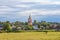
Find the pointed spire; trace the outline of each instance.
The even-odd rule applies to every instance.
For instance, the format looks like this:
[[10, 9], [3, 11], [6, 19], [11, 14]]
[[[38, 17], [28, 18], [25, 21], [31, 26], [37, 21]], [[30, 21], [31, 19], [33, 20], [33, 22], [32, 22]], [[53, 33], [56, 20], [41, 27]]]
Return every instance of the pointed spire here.
[[31, 15], [30, 13], [28, 20], [28, 25], [32, 25], [32, 22]]
[[29, 14], [29, 17], [31, 17], [31, 14]]

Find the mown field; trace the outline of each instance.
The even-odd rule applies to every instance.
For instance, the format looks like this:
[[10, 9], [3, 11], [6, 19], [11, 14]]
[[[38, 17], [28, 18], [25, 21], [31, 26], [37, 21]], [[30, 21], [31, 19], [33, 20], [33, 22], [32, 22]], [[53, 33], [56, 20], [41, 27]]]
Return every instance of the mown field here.
[[19, 33], [0, 33], [0, 40], [60, 40], [60, 32], [48, 32], [47, 34], [44, 32], [23, 32]]

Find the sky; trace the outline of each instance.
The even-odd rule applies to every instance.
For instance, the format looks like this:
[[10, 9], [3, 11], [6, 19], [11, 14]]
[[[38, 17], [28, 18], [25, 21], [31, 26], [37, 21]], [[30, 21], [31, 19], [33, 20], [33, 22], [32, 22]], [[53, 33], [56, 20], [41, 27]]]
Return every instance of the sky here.
[[60, 0], [0, 0], [0, 21], [9, 21], [13, 22], [18, 21], [22, 21], [23, 22], [28, 21], [28, 18], [30, 14], [32, 18], [32, 20], [36, 20], [40, 22], [41, 20], [49, 22], [60, 22]]

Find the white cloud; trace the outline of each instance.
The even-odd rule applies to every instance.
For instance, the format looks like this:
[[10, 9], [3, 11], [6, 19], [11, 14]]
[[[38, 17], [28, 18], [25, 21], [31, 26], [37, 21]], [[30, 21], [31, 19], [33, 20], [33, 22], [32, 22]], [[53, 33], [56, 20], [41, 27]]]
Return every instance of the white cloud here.
[[11, 0], [9, 1], [18, 2], [38, 2], [42, 4], [60, 4], [60, 1], [52, 0]]
[[26, 5], [17, 5], [14, 7], [29, 7]]
[[21, 0], [21, 2], [42, 2], [43, 1], [44, 2], [49, 1], [51, 0]]
[[56, 10], [50, 11], [52, 10], [48, 11], [50, 10], [25, 10], [27, 11], [19, 12], [17, 14], [22, 16], [26, 16], [30, 15], [30, 14], [34, 16], [35, 15], [60, 15], [60, 10]]
[[[26, 8], [36, 5], [34, 4], [29, 5], [21, 4], [20, 3], [25, 2], [35, 2], [36, 3], [37, 1], [37, 6], [39, 4], [43, 5], [44, 3], [44, 5], [49, 4], [60, 4], [60, 0], [59, 2], [57, 1], [56, 3], [56, 1], [44, 0], [9, 0], [3, 1], [4, 0], [0, 1], [4, 4], [4, 3], [8, 4], [8, 5], [17, 7], [17, 8], [21, 7], [25, 8], [23, 7], [28, 7]], [[24, 11], [22, 10], [24, 12], [17, 12], [17, 15], [19, 15], [23, 16], [21, 15], [25, 16], [29, 15], [31, 13], [33, 15], [57, 15], [58, 14], [59, 15], [60, 14], [60, 10], [56, 10], [50, 11], [52, 10], [48, 11], [50, 10], [46, 11], [48, 10], [39, 10], [35, 9], [37, 10], [34, 9], [30, 10], [32, 9]], [[4, 6], [0, 6], [0, 14], [5, 14], [7, 12], [16, 11], [16, 9], [15, 8], [11, 8], [7, 6], [3, 5]], [[17, 2], [21, 2], [19, 3]], [[6, 3], [6, 2], [7, 2], [8, 3]], [[19, 4], [16, 4], [17, 3]], [[16, 5], [13, 5], [14, 4]], [[17, 11], [18, 11], [18, 10], [17, 9]], [[9, 14], [9, 13], [8, 12], [8, 14]]]
[[0, 6], [0, 11], [14, 11], [14, 9], [7, 6]]
[[48, 2], [41, 2], [39, 3], [45, 5], [52, 4], [56, 4], [57, 5], [58, 4], [59, 6], [60, 2], [60, 1], [58, 2], [53, 2], [55, 1], [51, 2], [50, 1]]
[[27, 10], [25, 11], [16, 13], [19, 15], [24, 16], [29, 16], [31, 14], [32, 16], [33, 12], [36, 12], [36, 10]]
[[18, 5], [16, 5], [14, 6], [19, 8], [20, 7], [27, 7], [27, 8], [35, 5], [31, 4], [31, 5], [20, 4]]
[[0, 6], [0, 14], [9, 14], [9, 12], [16, 11], [16, 9], [11, 8], [7, 6]]
[[12, 4], [10, 5], [14, 4], [18, 4], [24, 2], [38, 2], [42, 4], [60, 4], [60, 1], [52, 0], [4, 0], [6, 1], [2, 0], [1, 1], [2, 3], [7, 4]]

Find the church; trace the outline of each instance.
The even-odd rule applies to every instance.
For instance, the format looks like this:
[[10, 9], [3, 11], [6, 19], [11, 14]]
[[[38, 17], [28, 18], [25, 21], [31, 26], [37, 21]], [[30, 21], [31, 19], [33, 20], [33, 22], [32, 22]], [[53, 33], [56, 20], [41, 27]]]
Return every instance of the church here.
[[37, 24], [35, 24], [33, 25], [32, 19], [30, 14], [28, 20], [28, 25], [31, 26], [33, 26], [33, 30], [34, 29], [38, 30], [39, 29]]
[[30, 14], [28, 20], [28, 25], [32, 26], [32, 19]]

